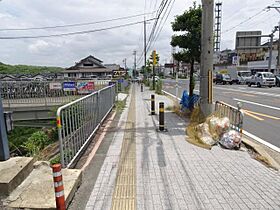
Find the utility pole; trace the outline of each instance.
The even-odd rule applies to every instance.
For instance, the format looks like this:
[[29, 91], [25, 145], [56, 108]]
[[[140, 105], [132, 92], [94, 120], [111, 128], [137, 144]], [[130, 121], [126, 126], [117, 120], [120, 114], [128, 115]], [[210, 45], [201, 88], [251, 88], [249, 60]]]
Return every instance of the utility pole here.
[[[145, 70], [144, 68], [144, 73], [146, 73], [146, 69], [147, 55], [147, 51], [146, 46], [147, 48], [146, 39], [146, 20], [144, 16], [144, 66]], [[145, 76], [146, 78], [146, 74], [144, 74]]]
[[278, 40], [278, 55], [277, 59], [278, 57], [277, 61], [277, 65], [276, 69], [277, 69], [276, 73], [279, 74], [280, 74], [280, 22], [279, 20], [278, 27], [278, 33], [279, 31]]
[[279, 26], [275, 26], [273, 30], [272, 29], [272, 33], [268, 36], [270, 37], [269, 52], [269, 56], [268, 67], [268, 71], [271, 72], [272, 55], [273, 45], [273, 41], [274, 33], [277, 31], [278, 27]]
[[127, 59], [125, 57], [123, 61], [124, 62], [125, 70], [127, 69], [126, 63]]
[[[8, 141], [7, 135], [6, 128], [4, 120], [4, 112], [2, 103], [1, 94], [0, 97], [0, 161], [4, 161], [9, 159], [10, 157], [10, 155]], [[1, 0], [0, 1], [1, 3]]]
[[[277, 62], [276, 73], [279, 74], [280, 72], [280, 22], [279, 20], [278, 27], [279, 34], [278, 41], [278, 57]], [[278, 6], [269, 6], [266, 8], [271, 9], [275, 9], [279, 14], [280, 12], [280, 7]]]
[[153, 62], [153, 90], [155, 90], [155, 72], [156, 58], [156, 52], [154, 49], [152, 54]]
[[212, 101], [213, 91], [211, 83], [213, 82], [211, 76], [209, 79], [209, 75], [212, 75], [213, 69], [213, 22], [214, 0], [202, 0], [202, 18], [201, 53], [201, 59], [200, 82], [200, 108], [202, 113], [204, 117], [208, 117], [212, 112]]
[[10, 157], [8, 142], [6, 129], [4, 119], [3, 108], [1, 96], [0, 97], [0, 161], [4, 161], [9, 159]]
[[271, 68], [272, 58], [272, 54], [273, 42], [273, 38], [274, 36], [272, 32], [270, 35], [270, 38], [269, 49], [269, 53], [268, 68], [268, 72], [271, 72]]
[[136, 52], [134, 49], [133, 53], [134, 57], [134, 64], [133, 77], [136, 77]]

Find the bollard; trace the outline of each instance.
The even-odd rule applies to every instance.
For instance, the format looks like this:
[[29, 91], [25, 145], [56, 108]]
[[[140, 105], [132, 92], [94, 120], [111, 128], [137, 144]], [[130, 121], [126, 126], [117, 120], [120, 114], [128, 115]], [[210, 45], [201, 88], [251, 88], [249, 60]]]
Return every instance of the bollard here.
[[143, 84], [141, 82], [141, 92], [143, 92]]
[[155, 115], [155, 95], [151, 95], [151, 115]]
[[164, 125], [164, 104], [165, 103], [161, 102], [159, 104], [159, 131], [163, 131], [165, 130]]
[[56, 207], [57, 210], [66, 210], [65, 200], [64, 193], [64, 188], [63, 184], [61, 168], [61, 164], [56, 164], [52, 165], [53, 174], [54, 186], [55, 191]]

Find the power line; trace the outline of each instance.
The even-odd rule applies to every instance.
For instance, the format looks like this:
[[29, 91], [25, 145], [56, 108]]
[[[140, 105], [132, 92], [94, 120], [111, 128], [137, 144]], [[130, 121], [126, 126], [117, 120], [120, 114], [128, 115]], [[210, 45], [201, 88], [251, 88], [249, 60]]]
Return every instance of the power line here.
[[[159, 28], [161, 24], [163, 19], [167, 12], [171, 2], [172, 2], [172, 0], [170, 1], [166, 0], [163, 0], [161, 3], [157, 13], [157, 18], [154, 24], [148, 39], [146, 52], [148, 52], [150, 50], [152, 43], [153, 42], [157, 39], [160, 32], [161, 32], [162, 28], [159, 31]], [[141, 55], [138, 60], [137, 64], [138, 66], [143, 57], [144, 53], [144, 51], [142, 51]], [[164, 11], [164, 13], [163, 17], [162, 17], [158, 28], [156, 28], [158, 24], [158, 19], [159, 21], [160, 16], [163, 12]], [[173, 0], [172, 6], [173, 6], [175, 0]], [[168, 14], [168, 17], [171, 11], [171, 9]], [[167, 6], [166, 10], [163, 9]], [[165, 23], [167, 19], [167, 17], [164, 22]], [[172, 9], [172, 7], [170, 8]]]
[[121, 17], [110, 19], [98, 21], [92, 22], [79, 23], [73, 24], [60, 25], [52, 26], [39, 27], [21, 28], [0, 28], [0, 31], [18, 31], [35, 30], [49, 29], [60, 28], [74, 27], [81, 26], [92, 25], [94, 24], [110, 22], [119, 20], [130, 19], [135, 17], [144, 16], [146, 15], [155, 13], [155, 11], [152, 12], [146, 13], [145, 13], [134, 15]]
[[253, 18], [259, 15], [265, 11], [267, 9], [265, 8], [263, 9], [257, 13], [244, 20], [238, 24], [234, 26], [229, 29], [223, 31], [220, 33], [224, 34], [230, 31], [231, 31], [241, 25], [249, 21]]
[[[162, 25], [161, 25], [161, 23], [168, 9], [166, 9], [166, 11], [162, 18], [160, 24], [158, 24], [162, 26], [161, 27], [160, 29], [158, 28], [157, 32], [154, 34], [156, 34], [154, 39], [153, 40], [153, 45], [150, 47], [153, 47], [159, 36], [163, 28], [164, 27], [167, 20], [171, 12], [175, 2], [175, 0], [173, 0], [172, 4], [171, 5], [167, 15]], [[171, 4], [171, 1], [170, 2]]]
[[[168, 2], [168, 0], [162, 0], [162, 1], [160, 5], [158, 11], [157, 9], [156, 19], [154, 23], [153, 27], [151, 31], [148, 39], [147, 46], [150, 46], [152, 41], [153, 38], [154, 40], [154, 36], [155, 32], [158, 22], [159, 19], [166, 6]], [[141, 55], [138, 60], [137, 62], [139, 65], [139, 63], [143, 57], [144, 53], [144, 51], [142, 51]], [[146, 53], [148, 51], [147, 49]]]
[[[92, 33], [97, 32], [113, 29], [130, 26], [139, 24], [145, 22], [143, 21], [137, 21], [139, 22], [134, 22], [120, 25], [103, 28], [91, 30], [81, 31], [65, 33], [55, 34], [47, 35], [29, 36], [23, 36], [1, 37], [0, 35], [0, 39], [2, 40], [6, 39], [4, 40], [10, 39], [8, 40], [19, 39], [28, 39], [45, 38], [55, 37], [68, 36], [84, 34]], [[153, 20], [156, 18], [151, 18], [153, 19], [149, 19], [148, 21]]]

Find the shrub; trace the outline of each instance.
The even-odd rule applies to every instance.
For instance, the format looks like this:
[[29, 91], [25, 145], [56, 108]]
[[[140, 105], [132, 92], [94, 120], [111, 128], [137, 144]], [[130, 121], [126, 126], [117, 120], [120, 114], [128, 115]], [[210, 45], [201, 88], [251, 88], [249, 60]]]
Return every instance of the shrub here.
[[158, 94], [162, 94], [162, 80], [158, 80], [156, 83], [155, 90], [156, 88], [155, 92]]
[[50, 140], [45, 132], [41, 131], [36, 131], [38, 132], [33, 133], [27, 140], [24, 144], [23, 146], [27, 151], [28, 156], [34, 156], [38, 155], [41, 150], [46, 146], [49, 144], [50, 144], [51, 140]]

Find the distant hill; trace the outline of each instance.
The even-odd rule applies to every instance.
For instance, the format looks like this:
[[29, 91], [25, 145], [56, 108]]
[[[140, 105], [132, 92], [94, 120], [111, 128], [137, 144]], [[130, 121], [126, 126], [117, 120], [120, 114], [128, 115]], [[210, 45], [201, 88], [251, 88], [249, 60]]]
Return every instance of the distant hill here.
[[53, 67], [39, 66], [21, 65], [11, 65], [5, 64], [0, 62], [0, 74], [29, 74], [46, 73], [54, 73], [63, 71], [64, 69], [60, 67]]

